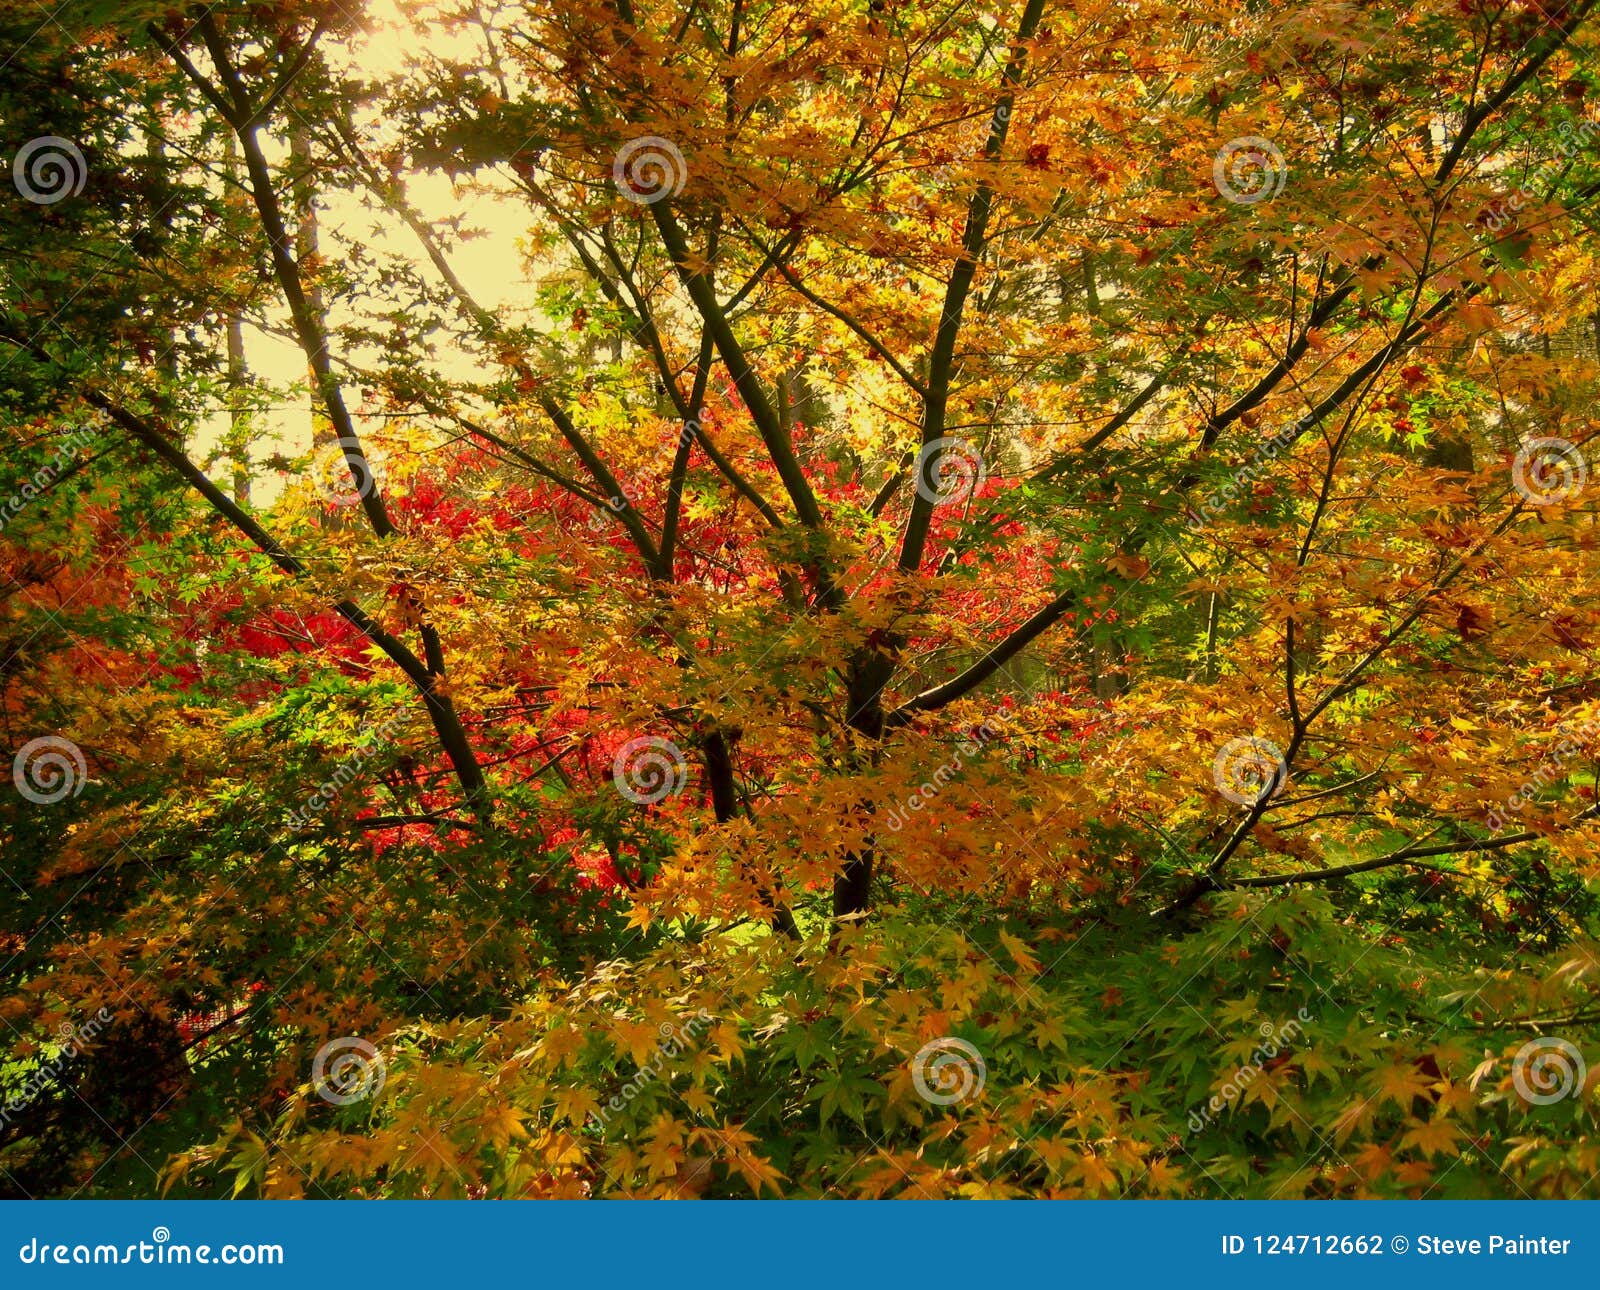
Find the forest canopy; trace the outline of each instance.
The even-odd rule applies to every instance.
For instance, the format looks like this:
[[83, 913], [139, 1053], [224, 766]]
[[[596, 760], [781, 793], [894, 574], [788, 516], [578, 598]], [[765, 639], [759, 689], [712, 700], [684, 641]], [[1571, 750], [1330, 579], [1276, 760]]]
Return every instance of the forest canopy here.
[[510, 1197], [1585, 1197], [1600, 1178], [1600, 709], [1596, 434], [1600, 431], [1599, 0], [990, 0], [283, 0], [209, 3], [0, 0], [0, 442], [0, 1193], [22, 1196]]

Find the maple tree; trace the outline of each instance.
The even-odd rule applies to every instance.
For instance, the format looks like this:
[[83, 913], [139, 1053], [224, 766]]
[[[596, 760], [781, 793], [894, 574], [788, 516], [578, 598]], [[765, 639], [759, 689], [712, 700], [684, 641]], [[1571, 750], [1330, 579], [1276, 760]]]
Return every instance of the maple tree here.
[[[1600, 382], [1594, 0], [1301, 4], [627, 0], [64, 4], [53, 20], [1, 1], [0, 120], [17, 165], [0, 213], [3, 624], [0, 699], [15, 791], [2, 794], [0, 1181], [26, 1194], [1131, 1196], [1591, 1195], [1596, 1185], [1598, 681], [1591, 673], [1600, 553], [1589, 467]], [[251, 370], [268, 345], [292, 348], [303, 377]], [[503, 232], [501, 284], [472, 267]]]

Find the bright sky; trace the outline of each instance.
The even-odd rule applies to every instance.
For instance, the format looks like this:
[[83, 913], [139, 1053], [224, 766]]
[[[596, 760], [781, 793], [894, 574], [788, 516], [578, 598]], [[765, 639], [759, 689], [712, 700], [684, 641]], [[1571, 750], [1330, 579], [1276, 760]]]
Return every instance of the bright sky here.
[[[505, 186], [498, 192], [483, 192], [487, 172], [476, 181], [466, 177], [455, 181], [441, 175], [414, 175], [406, 182], [412, 206], [434, 218], [464, 214], [463, 228], [483, 235], [464, 241], [451, 252], [452, 267], [475, 297], [492, 311], [513, 313], [531, 308], [535, 278], [518, 244], [527, 226], [527, 207]], [[321, 252], [336, 260], [342, 240], [361, 239], [375, 251], [402, 254], [432, 276], [413, 234], [387, 215], [378, 237], [369, 237], [376, 221], [372, 208], [347, 193], [332, 192], [318, 202]], [[422, 42], [415, 27], [401, 13], [397, 0], [369, 0], [367, 8], [377, 30], [356, 45], [326, 49], [336, 62], [346, 60], [367, 75], [402, 70], [414, 64]], [[303, 390], [297, 402], [275, 406], [252, 455], [257, 462], [274, 453], [300, 457], [311, 448], [311, 407]], [[247, 362], [253, 374], [275, 386], [304, 382], [306, 367], [303, 355], [292, 342], [248, 327], [245, 338]], [[204, 459], [227, 429], [228, 416], [220, 410], [199, 427], [196, 455]], [[468, 37], [452, 38], [430, 27], [425, 46], [432, 53], [466, 52], [475, 48]], [[281, 492], [284, 481], [267, 471], [253, 485], [252, 500], [268, 504]], [[383, 419], [357, 416], [358, 432], [378, 442], [383, 436]], [[280, 123], [267, 134], [273, 157], [281, 160], [288, 146]], [[220, 483], [227, 478], [229, 468], [219, 461], [211, 471]], [[360, 408], [359, 391], [350, 387], [346, 395], [353, 411]], [[469, 375], [470, 363], [463, 355], [460, 374]], [[333, 323], [343, 320], [335, 307]], [[440, 355], [448, 371], [449, 354]]]

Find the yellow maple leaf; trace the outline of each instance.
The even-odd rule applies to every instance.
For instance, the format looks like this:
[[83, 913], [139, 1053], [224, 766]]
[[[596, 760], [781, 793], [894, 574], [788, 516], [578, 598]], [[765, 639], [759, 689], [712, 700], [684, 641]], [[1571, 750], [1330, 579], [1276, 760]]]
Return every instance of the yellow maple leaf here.
[[1354, 1153], [1351, 1163], [1368, 1182], [1372, 1182], [1389, 1170], [1393, 1160], [1392, 1152], [1387, 1146], [1377, 1143], [1367, 1143]]
[[1419, 1097], [1427, 1097], [1430, 1091], [1430, 1081], [1411, 1063], [1389, 1065], [1378, 1074], [1378, 1099], [1393, 1102], [1402, 1109], [1409, 1111], [1414, 1100]]
[[715, 1100], [709, 1090], [701, 1087], [691, 1087], [682, 1092], [681, 1099], [686, 1107], [695, 1114], [709, 1117], [715, 1108]]
[[1003, 930], [998, 933], [1000, 941], [1022, 974], [1028, 977], [1036, 977], [1041, 969], [1039, 960], [1032, 954], [1031, 949], [1025, 942]]
[[1078, 1163], [1085, 1191], [1091, 1194], [1104, 1194], [1121, 1192], [1120, 1182], [1115, 1172], [1104, 1159], [1092, 1152], [1085, 1152], [1080, 1157]]
[[570, 1025], [562, 1025], [553, 1028], [546, 1034], [541, 1045], [541, 1050], [546, 1057], [566, 1068], [574, 1064], [583, 1045], [584, 1036], [581, 1031]]
[[556, 1091], [554, 1095], [555, 1114], [558, 1118], [563, 1117], [575, 1125], [581, 1125], [592, 1115], [598, 1113], [599, 1103], [591, 1091], [581, 1088], [565, 1088]]
[[1035, 1044], [1042, 1048], [1047, 1046], [1066, 1051], [1068, 1046], [1065, 1034], [1060, 1019], [1054, 1016], [1046, 1016], [1037, 1021], [1031, 1031], [1031, 1036]]
[[622, 1050], [627, 1052], [635, 1065], [641, 1065], [651, 1057], [661, 1040], [661, 1033], [658, 1027], [647, 1022], [635, 1021], [628, 1018], [619, 1017], [612, 1020], [611, 1032]]
[[1407, 1161], [1397, 1165], [1394, 1171], [1395, 1180], [1402, 1186], [1410, 1187], [1429, 1182], [1434, 1176], [1434, 1166], [1422, 1161]]
[[1428, 1121], [1413, 1121], [1400, 1140], [1401, 1147], [1414, 1146], [1431, 1158], [1441, 1154], [1456, 1156], [1460, 1154], [1456, 1143], [1461, 1135], [1457, 1127], [1444, 1118], [1436, 1117]]
[[479, 1118], [479, 1126], [482, 1130], [495, 1145], [504, 1148], [512, 1139], [527, 1135], [522, 1124], [523, 1114], [516, 1108], [507, 1104], [492, 1109]]
[[684, 1157], [683, 1148], [679, 1143], [657, 1137], [646, 1145], [641, 1156], [641, 1161], [652, 1179], [669, 1177], [677, 1173]]

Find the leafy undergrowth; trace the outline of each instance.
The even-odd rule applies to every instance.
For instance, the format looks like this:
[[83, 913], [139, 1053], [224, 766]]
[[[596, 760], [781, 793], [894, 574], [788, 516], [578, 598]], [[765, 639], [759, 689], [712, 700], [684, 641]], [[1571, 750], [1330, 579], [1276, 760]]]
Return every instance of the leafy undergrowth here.
[[1504, 973], [1491, 953], [1477, 967], [1433, 957], [1417, 945], [1376, 943], [1319, 894], [1230, 898], [1201, 932], [1175, 939], [1097, 923], [1085, 928], [927, 925], [896, 911], [834, 940], [667, 943], [638, 963], [605, 962], [575, 981], [550, 980], [507, 1020], [403, 1027], [380, 1044], [384, 1079], [372, 1096], [339, 1108], [302, 1086], [271, 1121], [236, 1121], [212, 1143], [177, 1155], [166, 1173], [168, 1187], [272, 1196], [509, 1197], [659, 1196], [1050, 1197], [1589, 1196], [1600, 1161], [1593, 1082], [1546, 1103], [1518, 1093], [1515, 1058], [1534, 1033], [1512, 1020], [1561, 1019], [1580, 1031], [1600, 989], [1600, 957], [1589, 941]]

